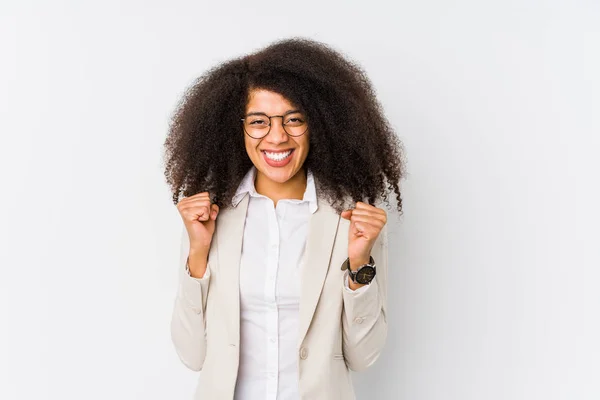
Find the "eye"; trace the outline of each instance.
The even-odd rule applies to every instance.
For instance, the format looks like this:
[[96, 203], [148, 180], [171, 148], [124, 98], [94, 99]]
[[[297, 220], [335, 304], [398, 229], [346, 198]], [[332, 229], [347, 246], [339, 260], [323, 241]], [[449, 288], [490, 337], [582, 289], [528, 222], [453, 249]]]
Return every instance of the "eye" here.
[[291, 116], [286, 119], [285, 124], [290, 125], [296, 126], [301, 125], [305, 122], [303, 118], [300, 116]]
[[266, 125], [264, 126], [268, 125], [268, 123], [266, 119], [262, 118], [251, 118], [248, 123], [249, 123], [249, 125], [259, 126]]

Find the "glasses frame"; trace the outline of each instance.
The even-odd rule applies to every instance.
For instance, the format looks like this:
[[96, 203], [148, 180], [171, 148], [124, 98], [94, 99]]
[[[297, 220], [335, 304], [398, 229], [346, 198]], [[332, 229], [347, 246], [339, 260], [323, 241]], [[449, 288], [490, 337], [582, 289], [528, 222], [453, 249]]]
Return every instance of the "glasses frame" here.
[[267, 133], [259, 137], [255, 137], [251, 135], [246, 131], [244, 121], [248, 118], [241, 118], [243, 129], [245, 133], [250, 137], [254, 139], [261, 139], [267, 136], [270, 132], [272, 125], [271, 118], [277, 117], [282, 118], [282, 126], [287, 135], [293, 137], [299, 137], [303, 135], [307, 132], [308, 128], [308, 124], [305, 119], [306, 128], [301, 134], [297, 135], [293, 135], [288, 132], [286, 128], [286, 124], [284, 123], [284, 119], [287, 115], [291, 114], [302, 113], [298, 110], [292, 110], [287, 112], [282, 115], [274, 115], [270, 116], [264, 113], [252, 113], [246, 116], [246, 117], [254, 115], [259, 115], [267, 117], [269, 119], [269, 123]]

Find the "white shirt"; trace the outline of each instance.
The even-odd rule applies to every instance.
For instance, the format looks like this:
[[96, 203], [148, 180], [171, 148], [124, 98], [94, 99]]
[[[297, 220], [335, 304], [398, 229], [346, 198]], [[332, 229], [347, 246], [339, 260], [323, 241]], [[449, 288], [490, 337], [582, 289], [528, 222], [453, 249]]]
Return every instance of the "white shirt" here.
[[[280, 199], [275, 207], [271, 199], [256, 192], [254, 182], [257, 170], [253, 166], [244, 177], [233, 198], [233, 204], [237, 205], [247, 192], [250, 196], [244, 229], [240, 267], [240, 359], [234, 400], [299, 400], [297, 360], [297, 348], [299, 315], [300, 281], [310, 217], [318, 208], [315, 184], [311, 171], [307, 170], [307, 183], [303, 199]], [[346, 272], [342, 285], [350, 291]], [[201, 280], [210, 278], [208, 269]], [[367, 290], [370, 285], [366, 285], [357, 291]]]

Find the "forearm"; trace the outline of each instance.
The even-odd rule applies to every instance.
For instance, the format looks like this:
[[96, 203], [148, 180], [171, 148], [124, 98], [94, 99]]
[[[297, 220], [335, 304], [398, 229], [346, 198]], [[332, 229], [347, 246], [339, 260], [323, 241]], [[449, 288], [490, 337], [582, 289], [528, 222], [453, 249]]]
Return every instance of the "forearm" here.
[[204, 316], [201, 307], [193, 306], [185, 297], [181, 288], [175, 301], [171, 322], [171, 337], [176, 351], [182, 363], [192, 370], [197, 371], [201, 370], [203, 365], [206, 352], [205, 323]]
[[202, 369], [206, 351], [205, 316], [208, 290], [210, 279], [210, 269], [207, 263], [200, 279], [192, 277], [192, 261], [191, 253], [186, 262], [186, 266], [180, 267], [180, 279], [171, 321], [171, 337], [177, 353], [181, 361], [190, 369], [197, 371]]
[[[349, 368], [356, 371], [364, 370], [375, 362], [382, 350], [386, 342], [388, 329], [386, 317], [387, 281], [387, 230], [383, 230], [371, 252], [376, 265], [376, 275], [373, 281], [366, 287], [362, 287], [355, 290], [343, 290], [344, 307], [342, 317], [343, 333], [343, 351]], [[363, 264], [370, 260], [358, 260]], [[353, 266], [362, 264], [349, 264]]]

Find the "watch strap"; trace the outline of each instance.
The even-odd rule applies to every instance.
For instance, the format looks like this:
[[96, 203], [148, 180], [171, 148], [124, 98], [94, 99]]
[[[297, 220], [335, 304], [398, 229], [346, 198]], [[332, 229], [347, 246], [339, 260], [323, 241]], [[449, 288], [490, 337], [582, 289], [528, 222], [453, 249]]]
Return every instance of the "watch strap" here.
[[[347, 269], [349, 270], [349, 273], [352, 273], [357, 271], [358, 269], [356, 271], [352, 271], [350, 268], [349, 258], [348, 258], [342, 263], [341, 268], [342, 272], [343, 271]], [[370, 259], [369, 264], [375, 264], [374, 260], [372, 256], [370, 256]]]

